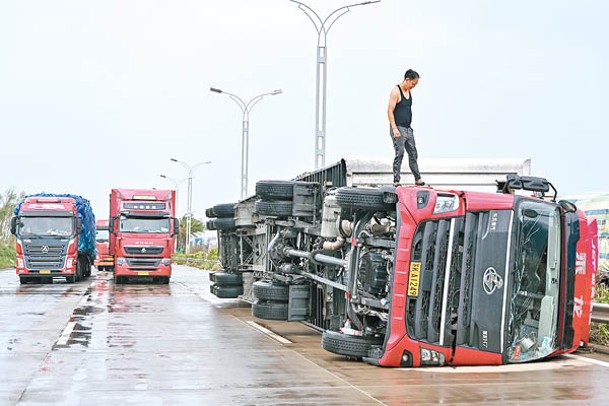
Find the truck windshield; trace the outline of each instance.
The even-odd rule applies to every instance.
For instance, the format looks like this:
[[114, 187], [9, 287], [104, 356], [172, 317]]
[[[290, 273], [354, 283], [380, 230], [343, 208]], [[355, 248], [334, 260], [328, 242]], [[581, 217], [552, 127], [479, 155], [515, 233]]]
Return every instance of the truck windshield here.
[[126, 217], [122, 216], [120, 220], [120, 231], [124, 233], [168, 233], [170, 224], [169, 218], [158, 218]]
[[96, 241], [99, 242], [108, 242], [109, 238], [109, 231], [106, 229], [101, 229], [97, 228], [96, 231]]
[[73, 231], [73, 217], [20, 217], [18, 235], [21, 237], [33, 238], [38, 237], [49, 237], [58, 236], [63, 237], [72, 235]]
[[558, 209], [551, 204], [541, 201], [522, 200], [516, 212], [515, 225], [517, 232], [515, 241], [511, 291], [510, 310], [508, 316], [508, 343], [507, 354], [510, 362], [521, 362], [546, 357], [557, 348], [557, 339], [559, 287], [561, 249], [561, 219]]

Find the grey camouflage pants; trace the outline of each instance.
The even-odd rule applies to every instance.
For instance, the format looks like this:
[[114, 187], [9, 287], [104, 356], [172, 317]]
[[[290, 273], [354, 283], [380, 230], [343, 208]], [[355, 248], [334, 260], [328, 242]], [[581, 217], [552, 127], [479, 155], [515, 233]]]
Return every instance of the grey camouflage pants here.
[[392, 139], [395, 152], [395, 157], [393, 163], [393, 172], [394, 182], [399, 182], [401, 178], [400, 172], [405, 150], [408, 155], [410, 169], [416, 181], [421, 179], [417, 161], [418, 155], [416, 147], [412, 128], [397, 126], [401, 136], [397, 138], [393, 137], [393, 132], [390, 127], [390, 135]]

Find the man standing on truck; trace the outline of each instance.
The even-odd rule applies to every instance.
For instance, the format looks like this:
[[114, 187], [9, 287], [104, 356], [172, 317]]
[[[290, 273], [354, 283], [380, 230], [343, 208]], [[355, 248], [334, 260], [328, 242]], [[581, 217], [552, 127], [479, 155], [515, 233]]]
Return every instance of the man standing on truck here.
[[409, 68], [404, 75], [404, 80], [393, 88], [390, 94], [389, 104], [387, 112], [390, 124], [390, 134], [392, 138], [395, 152], [395, 157], [393, 163], [393, 168], [394, 186], [400, 186], [401, 167], [405, 149], [409, 158], [409, 167], [415, 179], [415, 184], [421, 186], [426, 184], [421, 178], [417, 161], [418, 156], [414, 138], [413, 129], [411, 128], [412, 114], [412, 99], [411, 90], [417, 85], [419, 78], [419, 73]]

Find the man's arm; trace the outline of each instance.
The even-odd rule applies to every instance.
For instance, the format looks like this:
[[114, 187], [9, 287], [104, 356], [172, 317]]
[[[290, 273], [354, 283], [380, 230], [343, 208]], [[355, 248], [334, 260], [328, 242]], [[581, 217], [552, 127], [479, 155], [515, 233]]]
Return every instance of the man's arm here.
[[398, 138], [400, 135], [399, 131], [395, 122], [394, 112], [396, 105], [398, 102], [399, 94], [398, 89], [395, 87], [391, 90], [387, 113], [390, 124], [394, 137]]

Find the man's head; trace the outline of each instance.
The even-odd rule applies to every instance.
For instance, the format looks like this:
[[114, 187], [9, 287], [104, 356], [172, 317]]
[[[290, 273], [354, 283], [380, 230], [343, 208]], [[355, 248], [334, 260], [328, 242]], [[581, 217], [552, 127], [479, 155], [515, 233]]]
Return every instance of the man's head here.
[[409, 69], [405, 72], [404, 77], [404, 79], [403, 84], [406, 89], [409, 90], [415, 87], [417, 84], [420, 76], [417, 72], [411, 69]]

